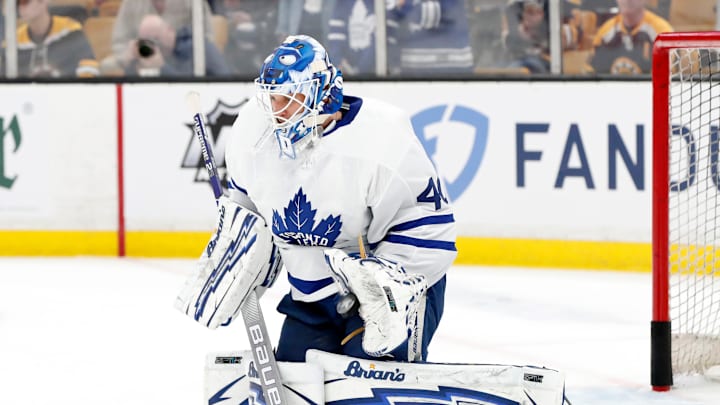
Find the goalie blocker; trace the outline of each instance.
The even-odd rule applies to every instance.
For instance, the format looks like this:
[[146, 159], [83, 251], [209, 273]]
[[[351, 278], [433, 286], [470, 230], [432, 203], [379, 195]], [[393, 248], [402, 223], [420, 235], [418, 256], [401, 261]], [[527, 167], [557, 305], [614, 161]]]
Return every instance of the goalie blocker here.
[[[465, 364], [386, 362], [361, 359], [314, 350], [309, 350], [306, 355], [307, 363], [278, 362], [288, 404], [384, 404], [400, 402], [405, 403], [463, 403], [541, 405], [562, 405], [564, 400], [564, 373], [550, 369], [530, 366]], [[257, 404], [265, 404], [250, 351], [214, 353], [207, 355], [205, 374], [205, 403], [213, 404], [219, 401], [230, 403], [243, 403], [248, 399]]]
[[272, 236], [263, 219], [250, 210], [223, 196], [218, 201], [218, 215], [215, 232], [198, 263], [198, 269], [188, 280], [175, 302], [175, 307], [179, 310], [210, 329], [229, 324], [238, 315], [241, 306], [253, 289], [260, 294], [266, 289], [272, 286], [282, 266], [280, 255], [272, 240]]

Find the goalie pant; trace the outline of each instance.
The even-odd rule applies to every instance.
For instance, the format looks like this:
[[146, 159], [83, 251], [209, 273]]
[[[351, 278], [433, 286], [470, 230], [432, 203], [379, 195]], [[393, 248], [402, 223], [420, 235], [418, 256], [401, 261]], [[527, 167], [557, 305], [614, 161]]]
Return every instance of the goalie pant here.
[[[334, 295], [319, 301], [310, 303], [293, 300], [289, 293], [278, 304], [278, 311], [286, 315], [276, 355], [278, 361], [298, 362], [305, 361], [305, 354], [308, 349], [318, 349], [326, 352], [342, 354], [358, 358], [373, 359], [362, 348], [362, 334], [357, 335], [342, 345], [340, 341], [363, 326], [363, 320], [356, 314], [346, 319], [337, 313], [336, 306], [339, 295]], [[421, 357], [423, 361], [427, 359], [428, 346], [437, 328], [444, 310], [444, 298], [446, 277], [444, 276], [428, 289], [424, 315], [419, 313], [417, 318], [421, 320]], [[389, 354], [393, 359], [407, 360], [416, 349], [409, 347], [406, 341]]]

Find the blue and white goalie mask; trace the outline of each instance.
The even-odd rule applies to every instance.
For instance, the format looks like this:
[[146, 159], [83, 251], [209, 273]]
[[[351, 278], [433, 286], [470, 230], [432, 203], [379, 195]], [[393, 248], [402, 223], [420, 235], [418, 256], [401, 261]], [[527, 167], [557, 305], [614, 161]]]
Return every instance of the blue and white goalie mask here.
[[323, 122], [340, 109], [342, 102], [342, 73], [330, 63], [329, 57], [323, 46], [313, 38], [305, 35], [298, 35], [289, 37], [266, 58], [261, 68], [260, 75], [255, 81], [259, 103], [267, 115], [280, 148], [280, 155], [292, 158], [296, 158], [296, 151], [301, 150], [320, 136]]

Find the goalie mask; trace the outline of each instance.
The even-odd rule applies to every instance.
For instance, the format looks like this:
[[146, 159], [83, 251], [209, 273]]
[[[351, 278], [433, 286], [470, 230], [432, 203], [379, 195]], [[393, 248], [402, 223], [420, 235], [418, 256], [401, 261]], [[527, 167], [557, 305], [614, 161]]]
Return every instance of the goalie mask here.
[[327, 52], [320, 43], [311, 37], [303, 35], [289, 37], [265, 59], [260, 71], [260, 75], [255, 81], [257, 89], [257, 96], [261, 106], [268, 116], [281, 151], [281, 156], [296, 157], [296, 150], [300, 150], [319, 137], [321, 124], [332, 114], [339, 110], [342, 103], [342, 73], [331, 64]]

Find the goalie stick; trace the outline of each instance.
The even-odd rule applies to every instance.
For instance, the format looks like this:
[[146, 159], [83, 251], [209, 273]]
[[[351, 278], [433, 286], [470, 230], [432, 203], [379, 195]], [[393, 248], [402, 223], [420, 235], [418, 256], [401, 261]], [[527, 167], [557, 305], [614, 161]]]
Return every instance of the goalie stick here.
[[[253, 290], [242, 304], [240, 308], [247, 332], [256, 369], [267, 405], [274, 405], [287, 404], [278, 367], [270, 341], [263, 315], [259, 303], [257, 293]], [[193, 91], [187, 94], [186, 100], [192, 114], [194, 123], [193, 130], [200, 144], [205, 167], [208, 173], [209, 180], [216, 200], [223, 196], [223, 190], [220, 182], [214, 157], [202, 113], [199, 93]]]

